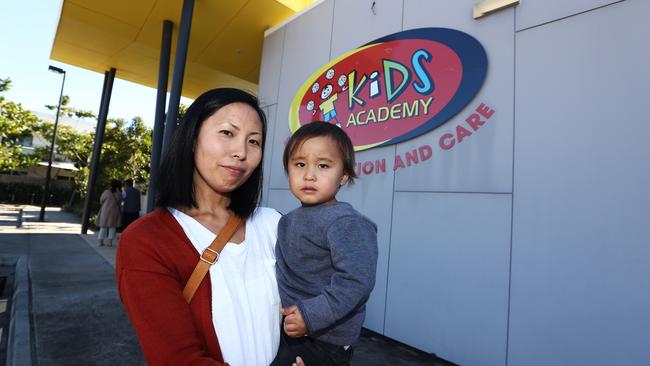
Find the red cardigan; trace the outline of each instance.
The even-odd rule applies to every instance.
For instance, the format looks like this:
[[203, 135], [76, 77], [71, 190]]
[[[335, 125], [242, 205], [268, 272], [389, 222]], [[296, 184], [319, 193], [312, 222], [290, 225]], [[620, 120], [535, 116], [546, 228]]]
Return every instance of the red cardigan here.
[[116, 275], [119, 294], [138, 337], [148, 365], [225, 365], [212, 321], [211, 298], [211, 285], [209, 276], [205, 277], [189, 305], [184, 300], [182, 291], [199, 259], [199, 255], [174, 217], [167, 210], [159, 209], [132, 223], [123, 233], [119, 243], [116, 260]]

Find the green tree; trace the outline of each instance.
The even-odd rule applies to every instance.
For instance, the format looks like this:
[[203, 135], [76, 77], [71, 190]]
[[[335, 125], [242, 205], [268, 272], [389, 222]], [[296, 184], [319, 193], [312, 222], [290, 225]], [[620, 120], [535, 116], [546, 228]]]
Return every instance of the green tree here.
[[0, 79], [0, 92], [4, 92], [10, 89], [11, 81], [8, 77], [7, 79]]
[[[96, 115], [90, 111], [86, 110], [79, 109], [69, 106], [70, 101], [70, 97], [66, 95], [62, 95], [61, 106], [59, 116], [61, 117], [66, 116], [70, 118], [74, 117], [79, 118], [96, 118]], [[59, 105], [45, 105], [49, 110], [56, 111]]]
[[186, 113], [188, 108], [190, 108], [186, 105], [181, 103], [180, 102], [179, 107], [177, 119], [177, 123], [179, 124]]
[[106, 186], [110, 179], [122, 179], [131, 178], [142, 185], [147, 183], [149, 179], [149, 167], [151, 146], [152, 142], [151, 135], [151, 131], [140, 117], [135, 117], [129, 123], [122, 119], [109, 119], [107, 122], [100, 162], [102, 181]]
[[[88, 166], [90, 162], [90, 157], [92, 153], [93, 137], [91, 133], [78, 131], [70, 126], [59, 123], [57, 127], [57, 136], [54, 156], [52, 161], [71, 161], [78, 170], [74, 175], [74, 188], [82, 197], [86, 190], [88, 174]], [[97, 118], [92, 112], [71, 107], [69, 96], [63, 95], [61, 103], [61, 109], [58, 117], [79, 118]], [[41, 136], [48, 141], [52, 141], [52, 137], [54, 124], [48, 121], [40, 121], [34, 128], [34, 132]], [[34, 149], [35, 153], [43, 160], [49, 160], [49, 146]], [[56, 110], [58, 106], [46, 105], [49, 110]]]
[[[97, 179], [93, 200], [97, 201], [103, 187], [107, 187], [111, 179], [125, 179], [130, 178], [139, 183], [146, 190], [149, 177], [149, 168], [152, 139], [152, 132], [139, 116], [128, 122], [122, 119], [111, 119], [107, 121]], [[49, 146], [36, 148], [31, 156], [22, 153], [21, 140], [36, 134], [51, 142], [54, 126], [52, 122], [42, 121], [19, 104], [8, 101], [1, 94], [10, 88], [12, 82], [8, 79], [0, 79], [0, 172], [36, 164], [38, 161], [47, 160], [49, 155]], [[82, 198], [86, 194], [95, 133], [78, 131], [69, 126], [58, 124], [54, 161], [71, 161], [78, 170], [75, 173], [74, 188]], [[96, 118], [91, 112], [76, 109], [69, 106], [70, 98], [66, 96], [62, 102], [61, 116], [84, 118]], [[50, 109], [56, 109], [56, 106], [46, 106]]]
[[[59, 125], [57, 129], [57, 139], [53, 161], [71, 161], [78, 170], [74, 173], [74, 190], [80, 193], [85, 193], [88, 174], [87, 172], [93, 145], [93, 136], [91, 133], [78, 131], [71, 127], [66, 125]], [[46, 121], [41, 121], [33, 127], [34, 132], [51, 142], [54, 124]], [[34, 150], [35, 154], [40, 160], [47, 161], [49, 157], [49, 144], [48, 146], [38, 147]]]
[[[103, 188], [107, 187], [111, 179], [125, 179], [130, 178], [139, 183], [141, 187], [146, 189], [146, 184], [149, 179], [149, 167], [152, 138], [151, 131], [140, 117], [135, 117], [129, 122], [122, 119], [108, 119], [104, 135], [94, 195], [99, 196]], [[68, 126], [59, 126], [57, 137], [57, 155], [73, 162], [77, 170], [75, 174], [75, 189], [83, 198], [86, 193], [95, 134], [77, 131]], [[50, 139], [52, 135], [53, 123], [43, 122], [38, 126], [38, 133]], [[41, 156], [48, 153], [47, 149], [37, 149], [37, 153]]]
[[[19, 104], [6, 100], [4, 96], [0, 94], [0, 167], [0, 171], [7, 171], [36, 164], [39, 161], [37, 157], [28, 155], [23, 153], [21, 144], [22, 140], [30, 137], [32, 133], [32, 127], [38, 122], [38, 118]], [[7, 79], [0, 79], [0, 93], [10, 90], [11, 82], [8, 77]]]

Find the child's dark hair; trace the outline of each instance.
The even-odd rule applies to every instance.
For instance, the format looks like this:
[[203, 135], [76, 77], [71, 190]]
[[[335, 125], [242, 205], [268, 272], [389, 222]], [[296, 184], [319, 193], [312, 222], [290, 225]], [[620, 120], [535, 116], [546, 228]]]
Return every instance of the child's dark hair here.
[[343, 164], [343, 173], [349, 176], [348, 182], [352, 184], [357, 175], [354, 170], [355, 162], [354, 147], [349, 137], [341, 128], [326, 122], [316, 121], [302, 126], [292, 134], [285, 147], [283, 155], [284, 172], [288, 174], [288, 166], [291, 155], [308, 139], [321, 136], [331, 138], [337, 145], [338, 149], [341, 153]]

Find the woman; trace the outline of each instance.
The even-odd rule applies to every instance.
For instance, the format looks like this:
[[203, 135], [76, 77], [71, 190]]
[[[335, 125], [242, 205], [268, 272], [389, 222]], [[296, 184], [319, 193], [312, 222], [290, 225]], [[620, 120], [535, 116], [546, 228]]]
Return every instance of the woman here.
[[107, 240], [107, 245], [112, 246], [116, 233], [116, 229], [120, 226], [121, 212], [120, 206], [122, 201], [120, 180], [111, 180], [110, 187], [101, 193], [100, 200], [101, 207], [98, 214], [97, 223], [100, 229], [98, 235], [99, 245], [104, 246], [105, 245], [104, 241]]
[[[139, 338], [148, 365], [269, 365], [276, 354], [279, 342], [280, 306], [274, 267], [275, 259], [274, 252], [277, 224], [280, 216], [275, 210], [257, 207], [262, 185], [262, 159], [266, 130], [266, 119], [254, 96], [236, 89], [216, 89], [204, 93], [190, 106], [178, 128], [162, 163], [157, 201], [157, 210], [131, 224], [122, 235], [116, 261], [118, 288], [123, 303]], [[243, 223], [225, 246], [188, 304], [181, 294], [202, 253], [226, 223], [231, 214], [239, 216]]]

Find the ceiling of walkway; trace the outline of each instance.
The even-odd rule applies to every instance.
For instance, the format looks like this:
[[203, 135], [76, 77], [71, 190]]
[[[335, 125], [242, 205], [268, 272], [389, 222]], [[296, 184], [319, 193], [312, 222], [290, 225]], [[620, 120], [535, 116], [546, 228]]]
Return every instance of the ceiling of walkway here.
[[[117, 70], [116, 77], [155, 88], [157, 83], [163, 21], [167, 19], [173, 21], [172, 55], [170, 62], [170, 84], [183, 0], [64, 0], [51, 54], [51, 59], [102, 73], [113, 67]], [[216, 87], [226, 86], [237, 87], [256, 92], [259, 74], [263, 41], [265, 30], [280, 23], [311, 4], [314, 0], [195, 0], [192, 25], [182, 95], [193, 99], [204, 91]]]

